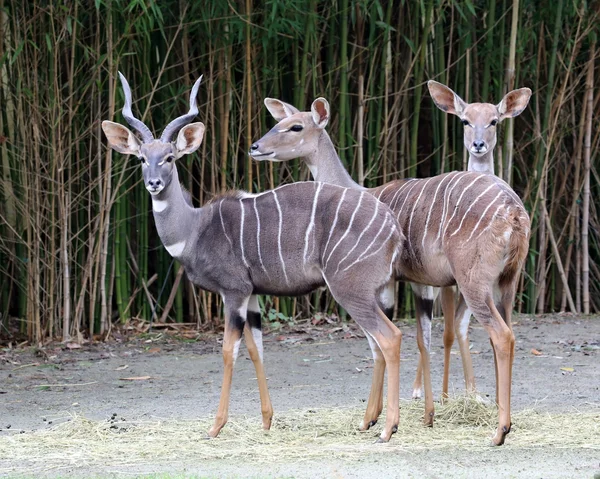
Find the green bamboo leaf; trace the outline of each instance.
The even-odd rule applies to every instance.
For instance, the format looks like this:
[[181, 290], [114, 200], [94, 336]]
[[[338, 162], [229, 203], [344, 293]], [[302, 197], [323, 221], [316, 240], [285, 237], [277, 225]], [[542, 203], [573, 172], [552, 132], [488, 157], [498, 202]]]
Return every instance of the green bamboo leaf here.
[[411, 39], [404, 35], [403, 36], [403, 37], [406, 43], [407, 43], [413, 54], [416, 54], [417, 50], [415, 45]]
[[46, 33], [45, 37], [47, 48], [49, 52], [52, 52], [52, 42], [49, 33]]

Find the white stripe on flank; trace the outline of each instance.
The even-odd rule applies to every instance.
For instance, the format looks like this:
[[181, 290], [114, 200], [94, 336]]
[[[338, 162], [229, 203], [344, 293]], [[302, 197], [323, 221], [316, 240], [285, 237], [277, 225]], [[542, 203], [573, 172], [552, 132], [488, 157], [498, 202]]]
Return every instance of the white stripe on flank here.
[[481, 193], [475, 198], [467, 210], [464, 214], [460, 222], [458, 228], [449, 236], [453, 236], [456, 235], [461, 228], [466, 217], [473, 207], [482, 196], [486, 194], [489, 190], [495, 186], [496, 185], [492, 184]]
[[167, 207], [168, 205], [167, 201], [154, 199], [154, 197], [152, 197], [152, 206], [154, 211], [156, 212], [160, 212], [164, 211]]
[[381, 226], [379, 230], [371, 242], [359, 257], [352, 263], [343, 270], [344, 271], [348, 270], [351, 267], [355, 264], [361, 261], [362, 261], [363, 256], [366, 254], [376, 241], [379, 236], [384, 229], [391, 215], [387, 214], [384, 221]]
[[487, 174], [481, 174], [475, 178], [469, 185], [464, 188], [455, 205], [454, 206], [454, 211], [451, 217], [447, 223], [444, 229], [443, 236], [445, 237], [447, 229], [457, 213], [462, 199], [466, 192], [479, 180], [487, 176]]
[[[399, 223], [400, 223], [400, 218], [403, 208], [407, 201], [409, 197], [412, 190], [413, 189], [419, 184], [419, 181], [415, 181], [412, 186], [406, 193], [406, 195], [402, 204], [396, 215], [396, 217]], [[391, 208], [396, 212], [395, 206]]]
[[286, 270], [286, 268], [282, 253], [281, 243], [281, 239], [283, 222], [282, 211], [277, 197], [276, 190], [272, 190], [273, 195], [276, 205], [278, 211], [279, 219], [278, 242], [278, 247], [279, 255], [285, 279], [287, 285], [289, 285], [289, 282]]
[[393, 185], [393, 182], [389, 182], [387, 186], [380, 191], [377, 197], [378, 201], [380, 199], [383, 194], [389, 187]]
[[505, 205], [504, 201], [501, 205], [499, 205], [495, 212], [493, 214], [487, 227], [483, 229], [479, 235], [477, 236], [476, 240], [483, 235], [484, 232], [491, 228], [491, 226], [499, 210], [505, 206]]
[[347, 189], [344, 189], [336, 210], [334, 221], [330, 230], [327, 242], [324, 249], [323, 250], [323, 254], [325, 254], [327, 250], [330, 241], [334, 230], [337, 224], [339, 211], [343, 202]]
[[447, 178], [452, 178], [450, 177], [452, 176], [448, 175], [445, 177], [440, 181], [436, 190], [428, 212], [424, 229], [424, 232], [422, 240], [422, 248], [426, 247], [425, 246], [424, 243], [427, 235], [429, 222], [431, 217], [431, 215], [433, 208], [436, 204], [436, 199], [440, 188], [443, 183]]
[[303, 262], [306, 266], [307, 258], [308, 247], [310, 235], [314, 227], [315, 215], [318, 198], [320, 192], [323, 186], [323, 183], [317, 183], [317, 186], [311, 212], [310, 222], [306, 231], [305, 238], [304, 252], [303, 257]]
[[224, 199], [219, 202], [219, 213], [222, 227], [224, 234], [228, 241], [231, 247], [232, 246], [233, 247], [232, 241], [230, 237], [228, 236], [226, 231], [224, 222], [222, 214], [222, 204], [224, 200]]
[[180, 256], [184, 249], [186, 244], [185, 240], [173, 244], [168, 246], [166, 244], [165, 247], [166, 249], [171, 256], [175, 258]]
[[354, 246], [348, 252], [340, 261], [336, 270], [334, 274], [338, 273], [340, 266], [357, 247], [366, 231], [370, 228], [376, 217], [377, 216], [380, 202], [377, 200], [375, 210], [373, 215], [370, 221], [366, 227], [361, 233], [358, 238]]
[[[390, 231], [388, 235], [385, 240], [381, 243], [380, 247], [372, 253], [364, 257], [364, 253], [353, 263], [347, 267], [342, 271], [346, 271], [355, 264], [359, 262], [363, 261], [377, 254], [387, 243], [391, 237], [397, 230], [394, 223], [392, 223], [392, 228], [390, 228]], [[386, 219], [386, 224], [387, 222], [387, 217]], [[366, 252], [368, 250], [365, 250], [365, 254]]]
[[409, 219], [408, 231], [407, 236], [408, 245], [409, 249], [412, 249], [411, 240], [411, 231], [412, 221], [416, 207], [423, 193], [426, 188], [428, 183], [435, 177], [434, 177], [427, 179], [424, 183], [423, 187], [417, 198], [417, 199], [413, 205], [413, 206]]
[[261, 250], [260, 245], [260, 220], [258, 210], [256, 204], [256, 195], [254, 198], [254, 208], [257, 224], [257, 230], [256, 234], [257, 242], [257, 247], [259, 259], [259, 261], [263, 270], [269, 279], [270, 279], [267, 271], [264, 265], [262, 258]]
[[324, 266], [325, 270], [329, 261], [332, 255], [337, 248], [345, 238], [348, 234], [351, 228], [357, 212], [359, 210], [364, 194], [364, 190], [360, 195], [359, 200], [352, 215], [349, 223], [345, 232], [344, 233], [332, 249], [325, 262]]
[[244, 231], [244, 218], [245, 216], [243, 203], [242, 199], [239, 200], [240, 206], [240, 215], [241, 213], [240, 220], [240, 246], [242, 258], [244, 265], [248, 268], [250, 267], [245, 257], [244, 246], [244, 239], [243, 235]]
[[[469, 173], [463, 175], [459, 173], [456, 173], [453, 178], [448, 184], [444, 193], [443, 207], [442, 214], [440, 221], [440, 225], [437, 236], [436, 240], [440, 239], [442, 232], [442, 227], [444, 226], [446, 217], [449, 210], [449, 204], [451, 196], [453, 189], [457, 186], [461, 179], [467, 177]], [[457, 180], [454, 183], [451, 188], [450, 186], [455, 179]]]
[[415, 183], [414, 184], [414, 179], [410, 179], [405, 182], [399, 186], [391, 200], [391, 201], [384, 203], [388, 204], [391, 209], [395, 211], [396, 202], [401, 198], [400, 194], [406, 186], [412, 184], [412, 185], [409, 191], [419, 182]]

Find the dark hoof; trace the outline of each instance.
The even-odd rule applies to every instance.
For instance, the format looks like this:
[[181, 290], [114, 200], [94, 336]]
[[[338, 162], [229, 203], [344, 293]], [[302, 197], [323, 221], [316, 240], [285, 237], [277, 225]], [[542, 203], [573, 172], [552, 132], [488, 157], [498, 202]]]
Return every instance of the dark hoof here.
[[375, 425], [376, 425], [378, 420], [376, 419], [374, 420], [372, 420], [368, 423], [367, 428], [368, 429]]
[[394, 425], [392, 428], [392, 434], [396, 433], [398, 429], [398, 425]]
[[375, 444], [381, 444], [386, 443], [389, 441], [382, 439], [384, 438], [379, 437], [374, 443]]

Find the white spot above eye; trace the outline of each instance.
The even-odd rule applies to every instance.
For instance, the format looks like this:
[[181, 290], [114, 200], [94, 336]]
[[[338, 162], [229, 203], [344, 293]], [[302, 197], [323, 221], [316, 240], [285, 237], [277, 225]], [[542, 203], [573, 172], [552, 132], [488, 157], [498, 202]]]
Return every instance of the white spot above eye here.
[[172, 257], [176, 257], [180, 256], [184, 249], [186, 245], [186, 241], [181, 241], [169, 246], [165, 245], [165, 247], [169, 253]]
[[159, 200], [152, 197], [152, 202], [153, 210], [156, 212], [160, 212], [164, 211], [167, 207], [168, 205], [167, 201]]

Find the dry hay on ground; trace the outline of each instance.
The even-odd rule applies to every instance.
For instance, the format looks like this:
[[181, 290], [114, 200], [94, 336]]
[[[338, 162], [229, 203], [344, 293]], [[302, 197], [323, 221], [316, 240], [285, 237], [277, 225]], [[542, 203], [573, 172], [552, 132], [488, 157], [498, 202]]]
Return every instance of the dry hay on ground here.
[[[67, 421], [48, 429], [0, 438], [0, 473], [43, 470], [108, 465], [114, 466], [143, 464], [180, 463], [192, 461], [251, 458], [252, 462], [299, 461], [335, 457], [357, 458], [370, 455], [448, 448], [476, 450], [486, 448], [495, 429], [497, 409], [472, 398], [457, 398], [437, 407], [434, 428], [422, 427], [423, 402], [401, 401], [399, 430], [388, 444], [373, 444], [384, 422], [384, 416], [371, 431], [361, 432], [356, 429], [364, 414], [364, 409], [349, 408], [292, 410], [275, 415], [271, 432], [261, 431], [260, 417], [232, 417], [217, 439], [207, 440], [206, 433], [212, 422], [210, 418], [187, 420], [92, 421], [80, 416], [73, 416]], [[600, 405], [591, 405], [587, 412], [549, 413], [531, 410], [513, 413], [513, 429], [504, 448], [540, 447], [600, 449]]]

